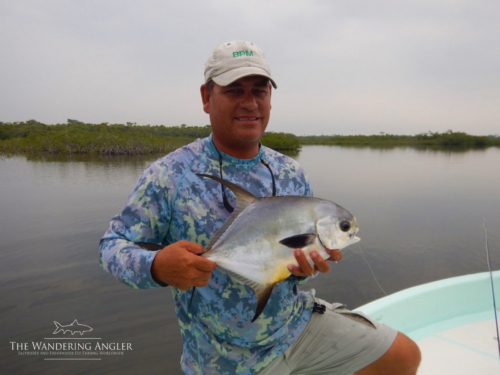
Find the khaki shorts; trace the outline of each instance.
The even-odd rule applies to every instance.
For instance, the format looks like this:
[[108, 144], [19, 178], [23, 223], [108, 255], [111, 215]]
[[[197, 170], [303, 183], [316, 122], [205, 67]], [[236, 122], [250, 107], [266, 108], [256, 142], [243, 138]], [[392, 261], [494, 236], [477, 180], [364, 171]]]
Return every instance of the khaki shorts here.
[[313, 313], [309, 322], [304, 331], [299, 337], [284, 353], [258, 374], [262, 375], [303, 374], [311, 375], [316, 374], [352, 374], [377, 360], [389, 349], [396, 337], [397, 331], [385, 325], [381, 324], [362, 314], [349, 311], [341, 304], [331, 304], [315, 297], [315, 302], [326, 306], [325, 314]]

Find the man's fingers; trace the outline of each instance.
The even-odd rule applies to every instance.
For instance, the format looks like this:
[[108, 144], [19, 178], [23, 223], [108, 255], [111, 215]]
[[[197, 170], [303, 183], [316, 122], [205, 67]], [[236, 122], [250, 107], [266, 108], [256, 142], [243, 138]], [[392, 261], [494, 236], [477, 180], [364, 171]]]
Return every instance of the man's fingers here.
[[186, 241], [182, 240], [183, 241], [179, 241], [179, 245], [181, 246], [190, 252], [197, 255], [203, 254], [205, 251], [205, 250], [200, 244]]
[[326, 249], [327, 254], [331, 256], [328, 259], [328, 260], [335, 261], [337, 262], [342, 260], [343, 256], [342, 252], [340, 250], [336, 249], [334, 250]]
[[216, 266], [216, 263], [208, 259], [202, 257], [198, 257], [194, 262], [193, 264], [194, 266], [197, 270], [206, 272], [211, 273], [211, 271], [215, 270]]
[[209, 277], [208, 279], [202, 280], [198, 280], [194, 281], [194, 286], [197, 287], [204, 287], [208, 285]]
[[[288, 265], [288, 269], [293, 275], [298, 276], [305, 277], [313, 275], [317, 272], [325, 273], [330, 270], [330, 266], [325, 259], [322, 258], [317, 251], [310, 251], [309, 256], [315, 265], [310, 264], [304, 252], [300, 249], [294, 249], [294, 255], [297, 261], [298, 266], [292, 265], [293, 264]], [[342, 254], [340, 250], [334, 250], [326, 249], [327, 254], [330, 256], [327, 260], [340, 261], [342, 258]]]
[[288, 269], [293, 275], [298, 276], [304, 276], [301, 269], [298, 267], [292, 264], [289, 264], [288, 267]]
[[[197, 270], [209, 272], [213, 271], [216, 267], [216, 263], [208, 259], [201, 257], [196, 257], [196, 259], [193, 259], [193, 265]], [[205, 252], [204, 248], [199, 244], [186, 241], [180, 241], [180, 245], [193, 254], [197, 255], [201, 255]]]
[[299, 249], [295, 249], [297, 250], [294, 250], [294, 254], [301, 270], [304, 274], [309, 275], [311, 275], [314, 271], [313, 267], [310, 265], [303, 251]]
[[316, 251], [311, 251], [310, 256], [313, 261], [315, 265], [315, 266], [319, 272], [324, 273], [328, 272], [330, 270], [330, 266], [328, 264]]
[[189, 272], [186, 278], [180, 278], [175, 283], [168, 284], [179, 289], [186, 291], [194, 287], [202, 287], [207, 286], [210, 279], [211, 272], [206, 272], [196, 270]]
[[304, 253], [301, 249], [294, 249], [294, 255], [298, 263], [298, 267], [292, 264], [288, 265], [288, 269], [293, 275], [301, 277], [305, 277], [310, 276], [315, 273], [314, 269], [309, 263]]
[[154, 279], [161, 281], [167, 284], [182, 290], [187, 290], [194, 286], [206, 286], [211, 276], [211, 272], [216, 268], [216, 263], [199, 255], [205, 252], [202, 246], [196, 243], [192, 243], [187, 241], [180, 241], [167, 246], [158, 252], [153, 261], [151, 268], [151, 273]]

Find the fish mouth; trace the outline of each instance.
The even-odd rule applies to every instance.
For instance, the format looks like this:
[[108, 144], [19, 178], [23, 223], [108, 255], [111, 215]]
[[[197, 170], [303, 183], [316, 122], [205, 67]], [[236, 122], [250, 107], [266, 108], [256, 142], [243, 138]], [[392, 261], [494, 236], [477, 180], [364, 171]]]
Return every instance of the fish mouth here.
[[357, 231], [349, 234], [348, 233], [347, 239], [346, 237], [342, 244], [340, 244], [338, 248], [341, 250], [348, 246], [356, 243], [360, 241], [360, 238], [354, 235], [358, 232]]
[[353, 237], [351, 237], [349, 243], [349, 244], [353, 244], [359, 242], [360, 240], [360, 238], [355, 236]]
[[348, 236], [349, 238], [349, 242], [348, 240], [349, 245], [352, 244], [356, 243], [360, 241], [360, 238], [355, 235], [359, 232], [359, 227], [357, 227], [356, 230], [351, 233], [350, 232]]
[[348, 234], [348, 237], [351, 239], [356, 239], [355, 243], [356, 241], [357, 243], [360, 239], [357, 237], [355, 237], [356, 235], [359, 231], [359, 226], [358, 228], [357, 223], [355, 223], [355, 228], [352, 232]]

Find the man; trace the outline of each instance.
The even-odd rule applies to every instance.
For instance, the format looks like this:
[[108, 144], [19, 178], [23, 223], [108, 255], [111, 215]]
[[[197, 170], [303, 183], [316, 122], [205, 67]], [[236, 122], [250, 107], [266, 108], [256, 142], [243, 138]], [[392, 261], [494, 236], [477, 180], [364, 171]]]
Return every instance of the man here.
[[[214, 181], [198, 177], [199, 173], [214, 175], [240, 185], [257, 196], [284, 195], [313, 195], [308, 180], [300, 166], [293, 160], [261, 145], [259, 141], [267, 126], [270, 116], [272, 88], [278, 87], [271, 77], [269, 67], [260, 48], [250, 42], [234, 41], [217, 46], [207, 61], [205, 68], [205, 83], [201, 87], [203, 109], [210, 117], [212, 132], [211, 137], [196, 141], [167, 155], [149, 166], [138, 181], [122, 213], [113, 218], [109, 229], [101, 241], [101, 263], [103, 268], [124, 283], [137, 288], [148, 288], [171, 285], [183, 342], [182, 369], [187, 374], [348, 374], [414, 374], [420, 360], [419, 348], [404, 335], [344, 309], [340, 304], [332, 305], [315, 298], [311, 293], [299, 292], [296, 285], [305, 282], [318, 271], [327, 272], [330, 265], [314, 252], [310, 254], [316, 266], [311, 267], [300, 249], [294, 252], [299, 266], [289, 265], [291, 276], [276, 286], [259, 318], [252, 322], [256, 301], [253, 291], [216, 269], [214, 262], [199, 256], [210, 238], [222, 225], [236, 205], [234, 194]], [[146, 251], [132, 242], [161, 243], [164, 247], [159, 251]], [[342, 260], [341, 251], [330, 249], [330, 260]], [[189, 290], [197, 286], [196, 294]]]

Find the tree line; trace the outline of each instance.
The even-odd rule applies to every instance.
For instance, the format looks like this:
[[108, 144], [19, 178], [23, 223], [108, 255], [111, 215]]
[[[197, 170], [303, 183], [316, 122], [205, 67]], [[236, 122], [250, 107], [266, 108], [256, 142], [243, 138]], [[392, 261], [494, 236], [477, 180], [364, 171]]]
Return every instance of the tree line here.
[[[0, 153], [65, 153], [88, 154], [141, 154], [169, 152], [190, 142], [197, 138], [204, 138], [211, 133], [211, 125], [199, 126], [188, 126], [184, 124], [178, 126], [150, 125], [139, 125], [135, 123], [117, 124], [102, 123], [98, 124], [85, 123], [74, 119], [68, 119], [66, 123], [49, 125], [33, 120], [22, 122], [0, 122]], [[262, 144], [277, 150], [298, 150], [303, 145], [332, 145], [364, 147], [432, 147], [462, 149], [467, 148], [483, 148], [493, 146], [500, 147], [500, 139], [499, 135], [477, 136], [450, 130], [443, 133], [433, 132], [421, 133], [414, 136], [406, 135], [396, 135], [381, 133], [377, 135], [340, 135], [298, 136], [288, 133], [266, 132], [262, 138]]]
[[[66, 123], [49, 125], [33, 120], [22, 122], [4, 123], [0, 121], [0, 152], [7, 153], [21, 153], [25, 152], [40, 153], [111, 154], [133, 154], [166, 153], [184, 145], [198, 138], [207, 137], [211, 132], [211, 125], [199, 126], [188, 126], [184, 124], [179, 126], [149, 125], [137, 125], [136, 123], [116, 124], [103, 123], [99, 124], [86, 123], [69, 118]], [[261, 140], [264, 145], [277, 150], [296, 150], [300, 148], [300, 143], [295, 135], [286, 133], [266, 132]]]
[[483, 148], [493, 146], [500, 147], [500, 138], [498, 135], [478, 136], [472, 135], [462, 132], [455, 132], [449, 130], [443, 133], [435, 132], [420, 133], [414, 136], [406, 135], [396, 135], [381, 133], [378, 135], [341, 135], [301, 136], [297, 137], [302, 145], [329, 145], [352, 146], [389, 147], [399, 147], [403, 146], [414, 147], [429, 147], [452, 148]]

